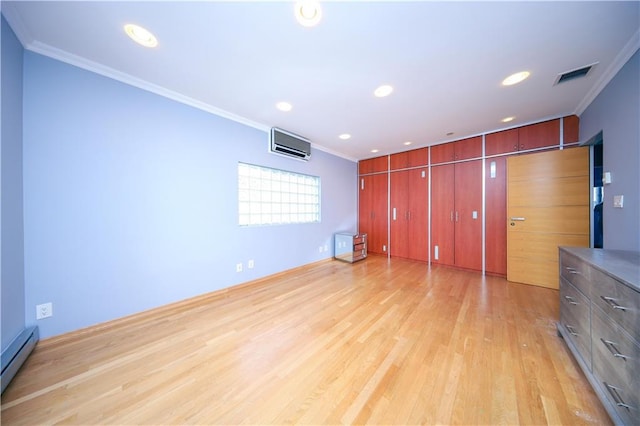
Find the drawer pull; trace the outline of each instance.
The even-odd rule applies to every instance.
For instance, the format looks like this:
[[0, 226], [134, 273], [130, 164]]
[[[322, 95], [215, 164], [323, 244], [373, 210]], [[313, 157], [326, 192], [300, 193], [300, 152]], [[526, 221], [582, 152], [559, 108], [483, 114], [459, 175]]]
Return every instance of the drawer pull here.
[[617, 349], [614, 342], [609, 341], [602, 338], [600, 339], [605, 346], [613, 355], [615, 357], [621, 358], [625, 361], [626, 361], [628, 357], [627, 356], [620, 353]]
[[566, 270], [571, 274], [579, 274], [577, 275], [581, 274], [575, 269], [570, 267], [565, 267]]
[[565, 324], [566, 327], [569, 332], [572, 336], [578, 336], [578, 334], [572, 326]]
[[578, 305], [578, 304], [573, 297], [569, 296], [565, 296], [565, 299], [572, 305]]
[[613, 398], [616, 405], [616, 406], [625, 408], [629, 411], [634, 407], [632, 407], [624, 402], [624, 401], [617, 392], [618, 388], [615, 387], [605, 382], [603, 382], [609, 392]]
[[617, 303], [614, 298], [610, 297], [603, 296], [599, 296], [606, 302], [614, 309], [625, 311], [629, 309], [618, 304]]

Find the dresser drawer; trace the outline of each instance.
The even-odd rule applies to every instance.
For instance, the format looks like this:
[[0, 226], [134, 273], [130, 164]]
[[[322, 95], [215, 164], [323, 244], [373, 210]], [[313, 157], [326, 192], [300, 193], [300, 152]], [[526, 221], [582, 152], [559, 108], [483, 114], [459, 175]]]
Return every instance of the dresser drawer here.
[[584, 295], [589, 295], [590, 281], [590, 275], [591, 267], [573, 255], [560, 251], [560, 276], [564, 278], [580, 290]]
[[353, 236], [353, 243], [354, 245], [359, 244], [366, 244], [367, 234], [360, 234], [358, 235]]
[[568, 338], [573, 342], [586, 365], [590, 370], [592, 365], [591, 342], [591, 321], [590, 304], [587, 298], [571, 284], [561, 277], [560, 282], [560, 300], [561, 304], [560, 315], [560, 323], [568, 333]]
[[640, 424], [640, 384], [638, 378], [640, 370], [640, 346], [615, 324], [608, 319], [604, 313], [594, 306], [592, 310], [592, 339], [593, 361], [593, 372], [597, 380], [602, 386], [605, 395], [613, 405], [619, 415], [629, 424]]
[[600, 307], [613, 321], [617, 323], [631, 335], [636, 341], [640, 341], [640, 294], [625, 285], [595, 269], [590, 271], [592, 284], [590, 297], [593, 303]]

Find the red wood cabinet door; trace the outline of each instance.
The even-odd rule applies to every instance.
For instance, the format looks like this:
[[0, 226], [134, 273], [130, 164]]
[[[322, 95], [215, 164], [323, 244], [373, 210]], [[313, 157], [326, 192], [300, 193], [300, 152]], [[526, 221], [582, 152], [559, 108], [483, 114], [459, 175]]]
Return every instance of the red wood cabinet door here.
[[455, 160], [462, 160], [482, 157], [482, 136], [477, 137], [469, 138], [461, 140], [454, 142], [454, 156]]
[[454, 265], [454, 175], [454, 164], [436, 166], [431, 168], [431, 259], [432, 263], [448, 265]]
[[428, 193], [429, 181], [428, 168], [409, 170], [408, 173], [409, 190], [408, 199], [408, 231], [406, 236], [406, 240], [408, 244], [409, 252], [408, 257], [415, 260], [424, 261], [428, 261]]
[[485, 152], [487, 156], [489, 156], [506, 153], [513, 153], [518, 151], [519, 139], [519, 132], [517, 128], [515, 129], [507, 130], [499, 132], [488, 134], [485, 137]]
[[402, 152], [390, 155], [390, 159], [389, 163], [390, 165], [390, 170], [396, 170], [403, 169], [409, 167], [409, 156], [410, 151]]
[[486, 272], [506, 276], [507, 256], [506, 248], [507, 240], [506, 172], [506, 156], [487, 159], [485, 166], [485, 224], [486, 237], [485, 244], [485, 260]]
[[477, 270], [482, 270], [482, 160], [455, 164], [455, 241], [455, 265], [462, 268]]
[[455, 152], [454, 151], [454, 143], [447, 143], [445, 144], [436, 145], [430, 147], [431, 151], [431, 164], [435, 164], [449, 162], [454, 161]]
[[372, 222], [373, 194], [373, 185], [372, 181], [373, 175], [368, 176], [360, 176], [358, 180], [358, 232], [361, 234], [371, 234], [372, 230], [371, 226]]
[[419, 149], [415, 149], [408, 152], [408, 167], [413, 167], [428, 166], [428, 148], [421, 148]]
[[390, 236], [389, 253], [391, 256], [409, 258], [409, 246], [410, 242], [408, 238], [409, 218], [408, 201], [410, 196], [409, 181], [410, 171], [399, 171], [390, 173], [390, 210], [391, 214], [390, 221]]
[[579, 142], [579, 119], [576, 115], [572, 115], [563, 118], [563, 143], [567, 144], [568, 143]]
[[372, 207], [371, 232], [368, 236], [368, 248], [371, 252], [378, 253], [386, 253], [388, 244], [387, 238], [388, 214], [388, 173], [370, 175], [373, 189], [372, 196]]
[[519, 151], [545, 147], [555, 146], [559, 146], [560, 130], [560, 120], [558, 119], [530, 125], [518, 128], [519, 136]]
[[359, 161], [358, 166], [359, 174], [365, 174], [382, 172], [386, 172], [388, 169], [388, 160], [387, 156], [383, 156]]

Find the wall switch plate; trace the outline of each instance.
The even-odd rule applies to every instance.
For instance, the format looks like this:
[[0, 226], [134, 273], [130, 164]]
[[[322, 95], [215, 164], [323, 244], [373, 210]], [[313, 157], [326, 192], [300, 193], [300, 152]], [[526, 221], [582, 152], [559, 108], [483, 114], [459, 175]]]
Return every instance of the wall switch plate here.
[[477, 211], [472, 211], [472, 219], [476, 219], [478, 218], [478, 214]]
[[237, 263], [236, 266], [236, 272], [242, 272], [243, 268], [243, 264], [241, 263]]
[[254, 260], [252, 259], [248, 261], [247, 264], [248, 269], [252, 269], [254, 266]]
[[616, 208], [623, 208], [623, 199], [624, 201], [623, 195], [617, 195], [613, 197], [613, 207]]
[[48, 303], [36, 305], [36, 318], [37, 320], [47, 318], [52, 316], [53, 315], [52, 308], [52, 303], [50, 302]]
[[611, 184], [612, 180], [611, 177], [611, 173], [609, 172], [604, 172], [603, 175], [603, 179], [602, 177], [603, 184]]

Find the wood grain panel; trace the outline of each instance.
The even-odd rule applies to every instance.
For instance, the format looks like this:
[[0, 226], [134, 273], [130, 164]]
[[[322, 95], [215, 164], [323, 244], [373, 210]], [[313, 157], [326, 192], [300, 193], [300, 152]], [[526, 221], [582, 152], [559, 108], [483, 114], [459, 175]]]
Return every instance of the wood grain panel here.
[[428, 148], [420, 148], [390, 155], [390, 170], [395, 170], [414, 167], [427, 166], [428, 164]]
[[428, 169], [423, 169], [416, 169], [409, 171], [409, 190], [408, 199], [409, 221], [408, 232], [406, 236], [407, 243], [409, 247], [409, 258], [415, 260], [428, 261], [429, 236], [428, 221], [428, 199], [429, 177]]
[[[482, 160], [454, 164], [455, 165], [455, 265], [467, 269], [482, 270], [482, 224], [483, 220], [482, 213]], [[476, 217], [472, 218], [475, 212]]]
[[558, 146], [560, 141], [560, 119], [556, 119], [548, 121], [529, 125], [518, 128], [519, 136], [519, 151], [552, 146]]
[[[522, 207], [510, 207], [509, 211], [509, 215], [507, 219], [509, 223], [508, 232], [544, 233], [567, 234], [589, 235], [590, 212], [588, 206], [569, 206], [547, 207], [538, 207], [524, 206]], [[524, 217], [525, 221], [511, 221], [511, 217]]]
[[559, 278], [557, 273], [559, 266], [558, 261], [552, 261], [540, 259], [530, 258], [523, 259], [515, 256], [508, 255], [507, 264], [507, 273], [510, 281], [554, 289], [559, 289]]
[[490, 156], [500, 154], [517, 152], [519, 143], [519, 132], [517, 128], [485, 135], [485, 155]]
[[431, 164], [436, 164], [449, 162], [454, 161], [455, 157], [455, 151], [453, 142], [449, 143], [435, 145], [430, 147], [430, 154]]
[[[454, 265], [454, 232], [455, 228], [454, 215], [454, 181], [455, 177], [454, 170], [454, 165], [442, 165], [431, 168], [431, 259], [432, 263], [448, 265]], [[436, 246], [438, 254], [436, 259]]]
[[[485, 250], [485, 266], [487, 272], [495, 274], [506, 275], [507, 251], [507, 214], [506, 191], [506, 157], [495, 157], [486, 160], [485, 171], [485, 229], [486, 233]], [[491, 165], [493, 162], [495, 169], [495, 177], [491, 177]]]
[[507, 172], [509, 181], [520, 180], [528, 180], [538, 178], [559, 178], [589, 175], [588, 165], [589, 163], [589, 152], [587, 147], [573, 149], [550, 151], [509, 158]]
[[611, 421], [555, 329], [559, 307], [557, 291], [507, 282], [501, 278], [440, 267], [425, 268], [424, 263], [373, 255], [355, 264], [333, 261], [320, 262], [53, 339], [41, 341], [2, 396], [2, 423], [7, 425], [64, 424], [424, 424], [585, 424], [611, 425]]
[[390, 241], [389, 252], [391, 256], [409, 258], [409, 241], [408, 237], [409, 229], [409, 199], [410, 195], [409, 178], [409, 171], [390, 172], [390, 198], [391, 202], [390, 207], [391, 214], [390, 221]]
[[463, 160], [477, 158], [482, 158], [482, 137], [480, 136], [475, 137], [464, 139], [454, 142], [454, 156], [455, 160]]
[[590, 231], [589, 157], [587, 148], [552, 151], [513, 157], [508, 157], [507, 204], [508, 215], [507, 240], [507, 278], [514, 281], [554, 288], [558, 288], [558, 255], [557, 246], [566, 243], [567, 239], [579, 245], [588, 246]]
[[563, 118], [563, 143], [567, 144], [568, 143], [579, 142], [579, 119], [576, 115], [572, 115]]
[[382, 156], [373, 158], [359, 161], [358, 166], [359, 174], [365, 174], [383, 172], [388, 171], [388, 156]]
[[509, 203], [512, 207], [521, 206], [534, 205], [542, 207], [553, 206], [589, 205], [590, 201], [589, 184], [589, 175], [564, 178], [538, 178], [526, 180], [512, 181], [509, 194]]
[[509, 253], [514, 257], [525, 257], [529, 255], [536, 258], [551, 261], [558, 261], [558, 250], [559, 246], [584, 247], [589, 245], [589, 235], [559, 234], [546, 234], [532, 235], [529, 233], [522, 232], [520, 233], [512, 233], [509, 237]]

